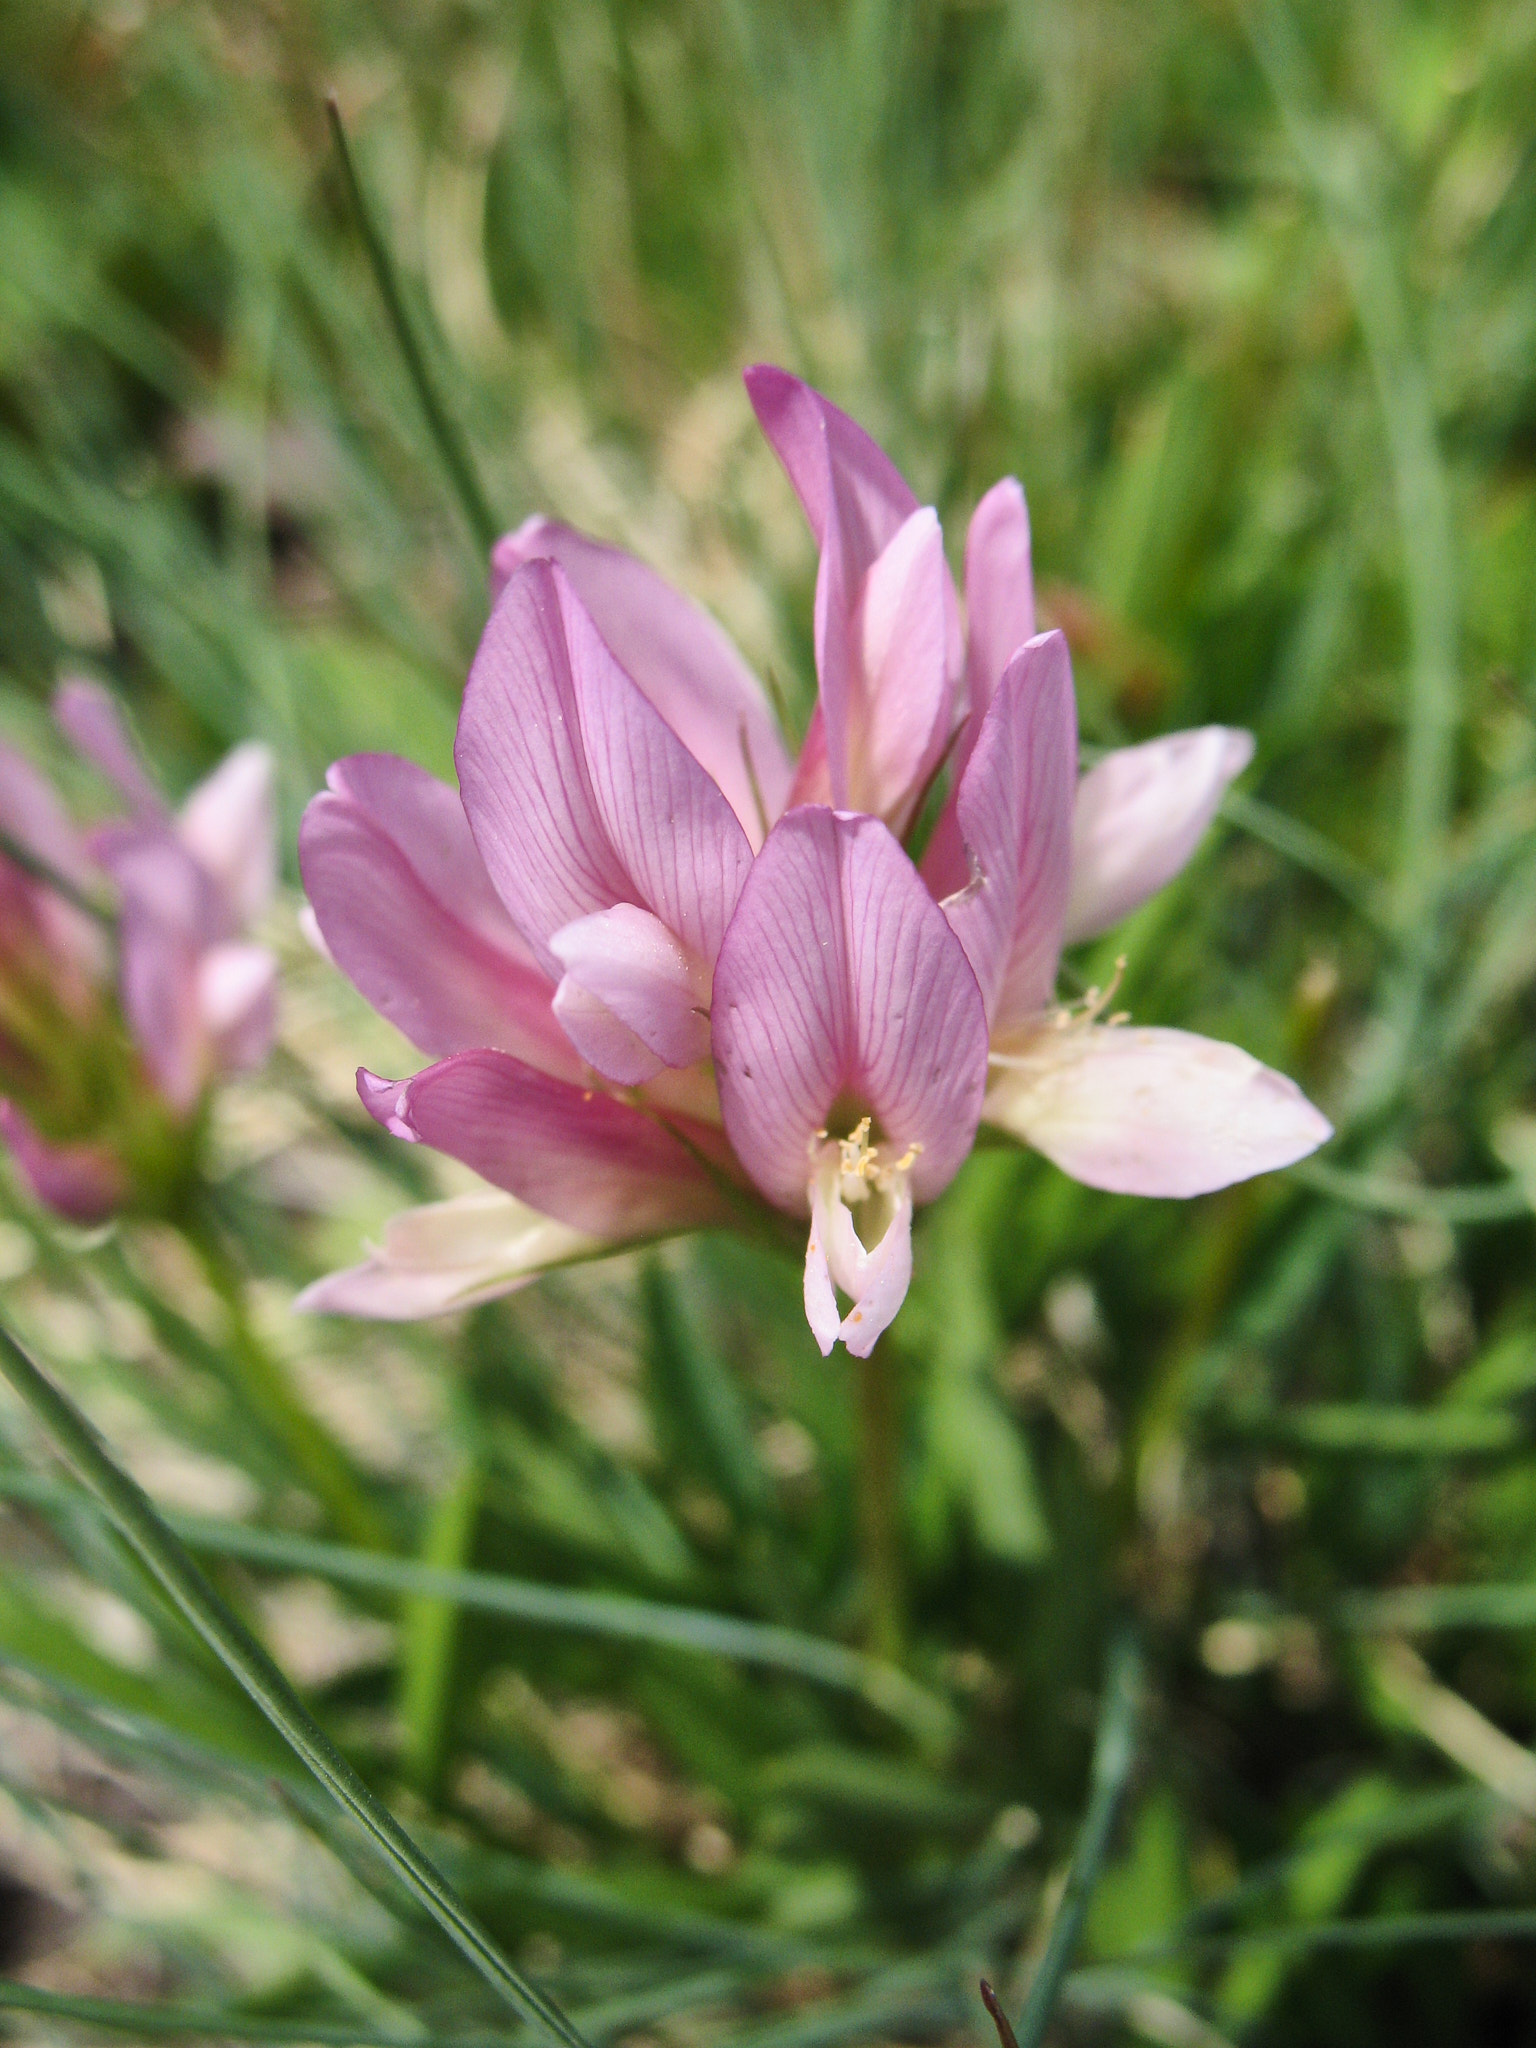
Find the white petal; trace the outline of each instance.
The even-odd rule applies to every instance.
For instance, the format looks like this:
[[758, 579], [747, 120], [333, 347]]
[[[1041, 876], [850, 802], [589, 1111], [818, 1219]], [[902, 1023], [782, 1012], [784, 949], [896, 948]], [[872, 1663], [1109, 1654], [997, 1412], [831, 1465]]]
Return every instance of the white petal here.
[[997, 1069], [983, 1117], [1034, 1147], [1075, 1178], [1091, 1186], [1126, 1194], [1189, 1197], [1293, 1164], [1330, 1138], [1332, 1127], [1290, 1079], [1267, 1068], [1236, 1046], [1176, 1030], [1094, 1025], [1059, 1032], [1046, 1027], [1020, 1054], [1018, 1064]]
[[1181, 732], [1106, 755], [1079, 783], [1074, 810], [1071, 884], [1064, 939], [1071, 944], [1106, 930], [1156, 893], [1187, 863], [1212, 820], [1229, 783], [1250, 763], [1255, 748], [1252, 735], [1238, 729], [1212, 726]]
[[304, 1290], [293, 1305], [298, 1312], [346, 1315], [382, 1320], [416, 1320], [492, 1299], [529, 1283], [542, 1272], [604, 1250], [603, 1242], [571, 1229], [498, 1192], [486, 1190], [398, 1214], [386, 1227], [383, 1243], [360, 1265], [327, 1276]]
[[[888, 1191], [882, 1198], [888, 1205], [888, 1220], [878, 1243], [866, 1250], [842, 1195], [836, 1150], [829, 1150], [808, 1187], [813, 1219], [808, 1242], [804, 1290], [807, 1317], [824, 1357], [839, 1336], [853, 1356], [867, 1357], [902, 1306], [910, 1284], [912, 1268], [912, 1195], [906, 1173], [890, 1175]], [[839, 1323], [832, 1280], [853, 1302], [848, 1313]]]

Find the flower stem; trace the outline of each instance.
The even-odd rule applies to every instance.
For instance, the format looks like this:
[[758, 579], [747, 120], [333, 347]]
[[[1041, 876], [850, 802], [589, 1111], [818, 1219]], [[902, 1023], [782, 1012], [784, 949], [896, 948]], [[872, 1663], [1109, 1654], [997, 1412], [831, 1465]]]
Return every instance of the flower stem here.
[[859, 1422], [858, 1512], [867, 1612], [867, 1648], [871, 1654], [893, 1665], [901, 1661], [904, 1632], [904, 1601], [898, 1508], [899, 1466], [899, 1399], [894, 1356], [877, 1345], [868, 1357], [856, 1361]]

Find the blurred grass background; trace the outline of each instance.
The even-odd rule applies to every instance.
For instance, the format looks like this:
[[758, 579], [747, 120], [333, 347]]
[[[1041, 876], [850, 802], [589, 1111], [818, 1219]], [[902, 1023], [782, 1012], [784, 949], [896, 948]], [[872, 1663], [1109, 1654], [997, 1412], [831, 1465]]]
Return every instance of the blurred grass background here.
[[[248, 734], [279, 750], [289, 889], [269, 932], [287, 967], [279, 1055], [217, 1102], [197, 1229], [57, 1230], [3, 1185], [4, 1307], [204, 1556], [356, 1764], [425, 1840], [507, 1948], [601, 2040], [810, 2048], [860, 2038], [983, 2040], [978, 1971], [1017, 1999], [1061, 1891], [1115, 1618], [1138, 1614], [1152, 1658], [1135, 1780], [1057, 2025], [1063, 2040], [1344, 2044], [1536, 2039], [1536, 1275], [1536, 121], [1536, 7], [1520, 4], [854, 0], [38, 1], [0, 13], [0, 729], [99, 810], [46, 716], [61, 672], [112, 682], [173, 794]], [[1215, 718], [1254, 728], [1259, 760], [1188, 873], [1076, 967], [1093, 981], [1123, 949], [1135, 1015], [1213, 1032], [1296, 1074], [1340, 1126], [1326, 1164], [1186, 1205], [1113, 1200], [1012, 1152], [980, 1152], [921, 1231], [914, 1297], [897, 1331], [910, 1695], [897, 1703], [582, 1621], [559, 1590], [615, 1593], [860, 1641], [850, 1375], [814, 1352], [791, 1266], [712, 1240], [563, 1277], [454, 1323], [388, 1330], [293, 1319], [292, 1292], [450, 1174], [365, 1128], [349, 1076], [414, 1060], [297, 937], [293, 826], [337, 753], [392, 747], [447, 773], [459, 689], [485, 610], [485, 548], [446, 476], [359, 245], [323, 116], [334, 88], [438, 383], [501, 523], [546, 509], [632, 547], [712, 607], [802, 720], [811, 696], [811, 541], [741, 392], [741, 365], [768, 357], [805, 373], [876, 432], [958, 539], [975, 498], [1006, 470], [1028, 490], [1045, 611], [1073, 640], [1085, 740], [1098, 746]], [[70, 1493], [8, 1398], [0, 1418], [0, 2022], [27, 2043], [122, 2034], [304, 2040], [492, 2039], [503, 2020]], [[556, 1590], [548, 1623], [356, 1582], [380, 1551]]]

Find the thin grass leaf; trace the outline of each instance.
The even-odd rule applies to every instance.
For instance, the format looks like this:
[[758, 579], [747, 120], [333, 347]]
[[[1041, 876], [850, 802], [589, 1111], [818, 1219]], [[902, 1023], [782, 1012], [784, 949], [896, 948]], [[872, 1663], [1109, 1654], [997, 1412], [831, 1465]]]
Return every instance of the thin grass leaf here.
[[315, 1723], [273, 1661], [222, 1602], [140, 1488], [117, 1466], [86, 1419], [40, 1369], [4, 1326], [0, 1324], [0, 1367], [20, 1399], [175, 1605], [304, 1764], [369, 1835], [406, 1886], [480, 1974], [516, 2010], [562, 2048], [588, 2048], [570, 2021], [511, 1965], [457, 1899], [441, 1875]]

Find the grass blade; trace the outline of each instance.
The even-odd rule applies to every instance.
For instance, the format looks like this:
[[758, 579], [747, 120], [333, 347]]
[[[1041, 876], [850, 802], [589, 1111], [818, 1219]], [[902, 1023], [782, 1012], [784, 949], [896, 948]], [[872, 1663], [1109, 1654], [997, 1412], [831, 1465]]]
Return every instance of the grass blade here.
[[486, 553], [503, 529], [487, 499], [465, 442], [439, 397], [409, 315], [390, 251], [374, 220], [360, 181], [334, 93], [326, 96], [327, 115], [353, 215], [406, 367], [436, 446], [478, 546]]
[[517, 2011], [563, 2048], [587, 2048], [571, 2022], [509, 1963], [459, 1901], [443, 1877], [315, 1723], [275, 1663], [223, 1603], [137, 1484], [118, 1467], [85, 1417], [37, 1365], [5, 1327], [0, 1324], [0, 1368], [33, 1417], [105, 1511], [115, 1528], [181, 1613], [316, 1778], [369, 1835], [408, 1888], [480, 1974]]
[[[1039, 2048], [1052, 2014], [1068, 1966], [1078, 1944], [1091, 1898], [1106, 1857], [1121, 1798], [1135, 1758], [1135, 1730], [1142, 1680], [1142, 1657], [1135, 1639], [1128, 1634], [1118, 1641], [1111, 1653], [1090, 1776], [1090, 1799], [1062, 1896], [1045, 1949], [1031, 1983], [1026, 2006], [1017, 2031], [1015, 2048]], [[999, 2024], [1000, 2039], [1007, 2024]]]

